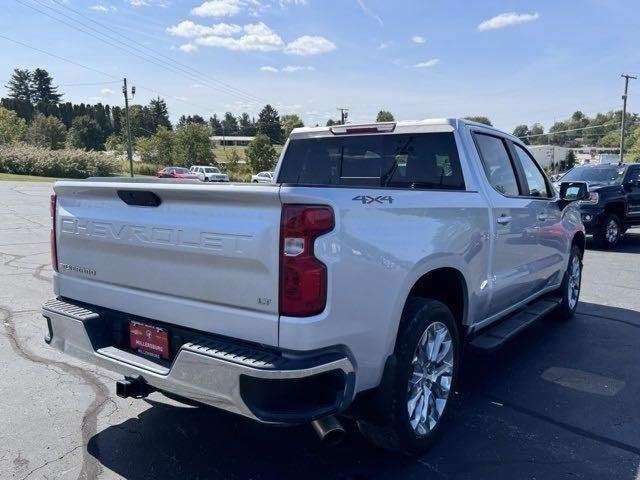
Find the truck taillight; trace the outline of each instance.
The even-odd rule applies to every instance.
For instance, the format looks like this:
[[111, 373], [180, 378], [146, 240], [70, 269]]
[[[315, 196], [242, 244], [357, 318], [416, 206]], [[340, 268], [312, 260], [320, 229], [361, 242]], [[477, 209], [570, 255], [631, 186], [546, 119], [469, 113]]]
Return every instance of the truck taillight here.
[[57, 196], [55, 193], [50, 196], [50, 214], [52, 223], [50, 233], [50, 239], [51, 261], [54, 271], [58, 271], [57, 251], [56, 232], [56, 214], [57, 200]]
[[334, 226], [334, 216], [332, 208], [327, 206], [300, 205], [286, 204], [282, 206], [281, 233], [280, 276], [280, 285], [279, 310], [281, 315], [302, 317], [314, 315], [323, 311], [326, 305], [327, 293], [327, 270], [325, 265], [314, 256], [314, 242], [317, 237], [332, 230]]

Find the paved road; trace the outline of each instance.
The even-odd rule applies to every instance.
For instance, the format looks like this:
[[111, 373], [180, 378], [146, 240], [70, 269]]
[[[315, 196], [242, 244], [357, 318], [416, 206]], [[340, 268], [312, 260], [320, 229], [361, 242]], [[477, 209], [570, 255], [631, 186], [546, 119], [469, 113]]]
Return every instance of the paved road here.
[[542, 321], [493, 356], [467, 356], [451, 426], [433, 451], [417, 459], [401, 458], [371, 448], [353, 429], [340, 447], [331, 450], [320, 444], [309, 427], [285, 428], [268, 427], [212, 409], [180, 406], [155, 393], [147, 401], [118, 399], [114, 393], [114, 374], [66, 358], [45, 346], [39, 305], [52, 294], [48, 244], [49, 217], [48, 206], [49, 184], [0, 182], [0, 447], [0, 479], [152, 478], [273, 479], [297, 478], [348, 479], [430, 479], [451, 478], [492, 479], [549, 478], [640, 479], [640, 232], [631, 233], [617, 252], [588, 251], [585, 260], [585, 278], [579, 316], [569, 322]]

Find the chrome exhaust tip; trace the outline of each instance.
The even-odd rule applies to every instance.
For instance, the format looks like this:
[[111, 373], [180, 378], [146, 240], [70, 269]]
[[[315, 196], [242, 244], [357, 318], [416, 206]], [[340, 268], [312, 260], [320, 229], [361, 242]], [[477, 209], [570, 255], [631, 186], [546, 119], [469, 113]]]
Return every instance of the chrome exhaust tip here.
[[313, 428], [318, 435], [321, 441], [327, 445], [334, 446], [340, 443], [344, 438], [345, 434], [345, 430], [339, 421], [335, 416], [331, 416], [316, 420], [311, 423]]

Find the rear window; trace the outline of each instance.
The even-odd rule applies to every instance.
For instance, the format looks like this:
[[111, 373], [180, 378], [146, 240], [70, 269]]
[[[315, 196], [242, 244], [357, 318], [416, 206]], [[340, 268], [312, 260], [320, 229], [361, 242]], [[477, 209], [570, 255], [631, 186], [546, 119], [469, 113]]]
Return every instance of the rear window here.
[[352, 136], [342, 136], [291, 140], [284, 156], [278, 181], [280, 183], [299, 185], [336, 185], [390, 187], [413, 189], [442, 189], [463, 190], [465, 185], [453, 133], [427, 133], [425, 134], [399, 134]]

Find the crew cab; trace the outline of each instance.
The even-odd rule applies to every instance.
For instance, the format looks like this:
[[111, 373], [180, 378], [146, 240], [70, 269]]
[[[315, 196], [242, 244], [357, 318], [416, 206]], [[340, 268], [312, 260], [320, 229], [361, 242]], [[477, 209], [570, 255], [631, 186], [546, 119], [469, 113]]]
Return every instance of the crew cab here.
[[615, 165], [608, 164], [604, 165], [587, 165], [575, 167], [569, 171], [557, 183], [577, 181], [586, 182], [590, 193], [588, 199], [579, 203], [582, 218], [587, 234], [592, 234], [597, 246], [607, 249], [614, 248], [628, 228], [640, 225], [640, 164], [627, 164]]
[[544, 314], [570, 318], [577, 306], [580, 290], [585, 233], [575, 202], [588, 198], [584, 182], [565, 182], [559, 195], [519, 139], [485, 125], [455, 119], [294, 129], [282, 152], [272, 184], [203, 185], [117, 178], [56, 181], [51, 203], [54, 298], [42, 306], [47, 325], [46, 342], [65, 353], [125, 375], [115, 389], [122, 397], [142, 397], [155, 390], [188, 402], [198, 402], [272, 424], [311, 423], [323, 439], [336, 439], [343, 431], [338, 415], [350, 413], [367, 439], [387, 449], [409, 453], [422, 452], [435, 441], [450, 410], [465, 347], [489, 351], [494, 350]]

